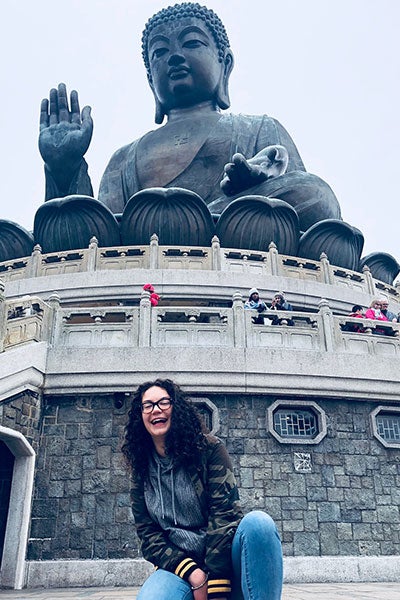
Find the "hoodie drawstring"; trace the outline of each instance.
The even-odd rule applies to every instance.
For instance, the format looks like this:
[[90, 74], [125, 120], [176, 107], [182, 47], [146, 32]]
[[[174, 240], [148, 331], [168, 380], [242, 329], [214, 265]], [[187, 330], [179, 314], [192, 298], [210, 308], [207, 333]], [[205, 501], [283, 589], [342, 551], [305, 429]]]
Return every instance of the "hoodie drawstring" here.
[[176, 515], [175, 510], [175, 497], [174, 484], [173, 467], [171, 470], [171, 485], [172, 505], [172, 510], [173, 514], [174, 524], [177, 525]]
[[[164, 500], [162, 491], [161, 480], [161, 465], [157, 460], [157, 473], [158, 489], [160, 498], [162, 518], [165, 519], [165, 513]], [[173, 468], [172, 466], [170, 475], [171, 481], [172, 508], [174, 523], [174, 525], [177, 525], [176, 513], [175, 508], [175, 500], [174, 479]]]

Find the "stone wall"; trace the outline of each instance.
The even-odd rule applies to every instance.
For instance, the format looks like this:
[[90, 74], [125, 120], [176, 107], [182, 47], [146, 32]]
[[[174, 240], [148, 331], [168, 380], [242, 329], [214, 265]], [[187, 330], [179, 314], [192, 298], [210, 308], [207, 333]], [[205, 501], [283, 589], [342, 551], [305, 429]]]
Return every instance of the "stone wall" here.
[[[269, 433], [266, 426], [266, 409], [278, 398], [270, 396], [226, 395], [216, 394], [207, 396], [218, 408], [220, 424], [219, 436], [225, 441], [234, 463], [244, 509], [260, 508], [267, 510], [276, 521], [280, 531], [286, 556], [318, 555], [391, 555], [400, 553], [400, 449], [386, 448], [373, 436], [369, 415], [376, 405], [373, 401], [325, 400], [314, 399], [326, 414], [327, 435], [318, 445], [282, 444]], [[129, 505], [129, 480], [119, 450], [128, 408], [126, 401], [120, 409], [114, 394], [71, 397], [45, 397], [33, 507], [31, 533], [28, 552], [28, 559], [103, 558], [133, 557], [138, 555], [138, 546]], [[295, 452], [310, 454], [309, 472], [299, 472], [294, 465]]]
[[25, 391], [14, 395], [0, 402], [0, 425], [21, 432], [26, 438], [36, 452], [38, 452], [40, 431], [40, 422], [41, 400], [39, 394], [29, 390]]

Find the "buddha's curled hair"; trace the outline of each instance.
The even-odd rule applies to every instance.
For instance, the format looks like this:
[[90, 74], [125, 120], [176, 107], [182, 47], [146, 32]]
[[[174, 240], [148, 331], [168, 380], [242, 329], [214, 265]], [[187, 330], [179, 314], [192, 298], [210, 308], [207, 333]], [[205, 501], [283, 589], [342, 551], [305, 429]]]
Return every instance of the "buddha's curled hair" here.
[[149, 80], [151, 80], [150, 66], [148, 52], [148, 38], [153, 28], [160, 24], [181, 18], [192, 17], [202, 19], [212, 34], [218, 50], [218, 54], [219, 62], [223, 62], [226, 49], [230, 47], [229, 40], [224, 26], [221, 20], [213, 10], [197, 3], [185, 2], [180, 4], [176, 4], [163, 9], [155, 14], [147, 21], [142, 36], [142, 54]]

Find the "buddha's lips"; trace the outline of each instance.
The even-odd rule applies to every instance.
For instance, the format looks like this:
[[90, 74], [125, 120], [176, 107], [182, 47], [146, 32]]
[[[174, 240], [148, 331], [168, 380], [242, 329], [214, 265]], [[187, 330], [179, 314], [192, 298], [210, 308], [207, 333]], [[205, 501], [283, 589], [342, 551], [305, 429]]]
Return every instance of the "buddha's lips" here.
[[189, 69], [187, 67], [181, 66], [179, 67], [174, 67], [170, 68], [168, 72], [168, 76], [173, 80], [183, 78], [189, 73]]

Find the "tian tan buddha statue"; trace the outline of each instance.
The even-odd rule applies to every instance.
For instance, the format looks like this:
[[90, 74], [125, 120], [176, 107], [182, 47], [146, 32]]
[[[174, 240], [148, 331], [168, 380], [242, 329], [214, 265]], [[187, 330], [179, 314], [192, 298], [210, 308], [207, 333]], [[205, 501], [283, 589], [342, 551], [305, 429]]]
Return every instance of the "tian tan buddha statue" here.
[[149, 83], [155, 99], [155, 122], [161, 126], [115, 152], [103, 174], [97, 201], [92, 198], [93, 193], [84, 156], [90, 144], [93, 126], [89, 106], [80, 111], [77, 91], [71, 91], [69, 102], [64, 83], [50, 91], [50, 98], [42, 101], [39, 146], [45, 164], [46, 184], [46, 201], [35, 215], [34, 238], [47, 251], [86, 247], [91, 236], [96, 235], [101, 246], [148, 243], [151, 235], [156, 232], [162, 244], [208, 245], [215, 232], [225, 247], [265, 250], [273, 240], [281, 253], [317, 259], [324, 250], [333, 264], [359, 270], [363, 238], [361, 232], [341, 221], [339, 204], [331, 188], [320, 178], [307, 172], [292, 138], [278, 121], [268, 116], [235, 115], [224, 111], [230, 107], [229, 80], [234, 62], [225, 27], [212, 10], [194, 3], [185, 2], [162, 10], [149, 19], [142, 35], [142, 53]]

